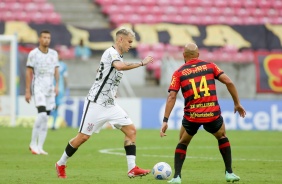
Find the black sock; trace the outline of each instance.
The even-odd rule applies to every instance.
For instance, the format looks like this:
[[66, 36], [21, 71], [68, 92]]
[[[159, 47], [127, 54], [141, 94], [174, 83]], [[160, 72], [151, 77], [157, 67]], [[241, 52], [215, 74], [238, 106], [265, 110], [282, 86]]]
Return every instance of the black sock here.
[[232, 161], [231, 150], [230, 143], [227, 137], [226, 138], [220, 139], [218, 141], [219, 149], [222, 156], [225, 164], [225, 168], [228, 173], [232, 173], [233, 172], [232, 169]]
[[127, 146], [124, 146], [124, 148], [127, 156], [128, 155], [132, 155], [136, 156], [136, 145], [131, 145]]
[[65, 149], [66, 154], [70, 157], [77, 151], [77, 148], [73, 148], [69, 142]]
[[186, 156], [186, 154], [187, 146], [183, 144], [178, 144], [175, 150], [175, 154], [174, 163], [175, 171], [174, 178], [175, 178], [179, 175], [180, 178], [181, 176], [181, 174], [182, 166], [185, 160]]

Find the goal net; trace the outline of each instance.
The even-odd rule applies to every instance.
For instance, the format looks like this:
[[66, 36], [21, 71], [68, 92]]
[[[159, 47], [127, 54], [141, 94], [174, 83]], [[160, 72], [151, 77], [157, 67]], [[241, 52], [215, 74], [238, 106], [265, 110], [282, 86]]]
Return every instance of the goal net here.
[[17, 107], [16, 102], [17, 104], [17, 39], [15, 35], [0, 35], [0, 126], [16, 126]]

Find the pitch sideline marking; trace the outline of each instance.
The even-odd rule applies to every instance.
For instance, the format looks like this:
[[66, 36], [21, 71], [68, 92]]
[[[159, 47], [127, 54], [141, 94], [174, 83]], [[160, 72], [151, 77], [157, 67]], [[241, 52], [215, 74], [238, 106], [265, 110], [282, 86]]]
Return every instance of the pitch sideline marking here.
[[[99, 150], [100, 153], [105, 154], [117, 155], [121, 156], [125, 156], [125, 153], [117, 152], [118, 151], [122, 151], [125, 149], [123, 148], [108, 148], [110, 149], [105, 149]], [[282, 162], [282, 160], [271, 160], [259, 159], [255, 159], [237, 158], [232, 158], [232, 160], [246, 161], [263, 162]], [[187, 156], [187, 158], [194, 159], [199, 159], [216, 160], [220, 160], [222, 159], [221, 157], [215, 158], [217, 157], [212, 157], [194, 156]], [[162, 155], [140, 154], [138, 155], [149, 157], [159, 157], [168, 158], [172, 158], [175, 156], [173, 155]], [[141, 150], [145, 150], [162, 149], [174, 149], [171, 147], [153, 147], [155, 148], [146, 147], [140, 148], [140, 147], [137, 149]], [[201, 147], [203, 148], [207, 148], [208, 146], [206, 147]]]

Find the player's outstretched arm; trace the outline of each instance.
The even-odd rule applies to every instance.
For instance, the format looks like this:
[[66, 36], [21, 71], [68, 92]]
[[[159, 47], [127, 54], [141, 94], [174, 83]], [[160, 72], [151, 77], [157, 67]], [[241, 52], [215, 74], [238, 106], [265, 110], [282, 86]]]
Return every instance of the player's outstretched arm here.
[[221, 74], [218, 79], [219, 79], [219, 81], [225, 84], [228, 90], [231, 95], [234, 102], [234, 113], [238, 112], [240, 116], [244, 118], [246, 114], [246, 113], [244, 109], [240, 103], [238, 93], [236, 88], [234, 84], [230, 78], [225, 74]]
[[138, 67], [147, 65], [148, 64], [153, 62], [153, 57], [149, 56], [148, 55], [145, 59], [139, 62], [127, 62], [115, 61], [113, 62], [113, 66], [118, 70], [130, 70]]
[[165, 109], [164, 118], [162, 126], [160, 132], [160, 136], [162, 137], [167, 135], [165, 133], [168, 127], [167, 122], [173, 108], [175, 104], [177, 95], [177, 92], [173, 91], [170, 91], [169, 95], [168, 95]]

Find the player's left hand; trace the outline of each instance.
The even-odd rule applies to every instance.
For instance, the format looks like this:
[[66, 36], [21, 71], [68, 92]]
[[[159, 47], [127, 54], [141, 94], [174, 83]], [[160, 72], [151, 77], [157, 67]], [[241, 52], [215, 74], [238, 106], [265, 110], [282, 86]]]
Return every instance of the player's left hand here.
[[163, 137], [167, 135], [165, 133], [168, 127], [167, 122], [163, 122], [162, 126], [160, 130], [160, 136]]
[[55, 87], [55, 91], [56, 97], [59, 93], [58, 86]]

